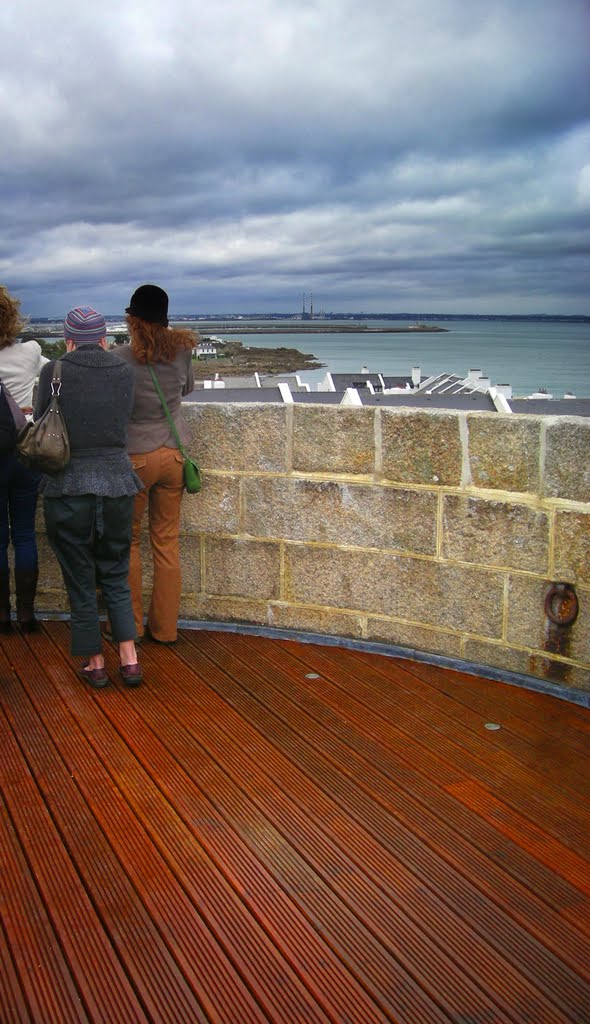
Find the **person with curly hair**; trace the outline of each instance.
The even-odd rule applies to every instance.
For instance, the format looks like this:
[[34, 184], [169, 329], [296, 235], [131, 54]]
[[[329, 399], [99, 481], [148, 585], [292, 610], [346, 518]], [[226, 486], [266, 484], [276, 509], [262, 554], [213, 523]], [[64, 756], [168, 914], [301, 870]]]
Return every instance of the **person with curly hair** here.
[[194, 390], [192, 351], [199, 337], [193, 331], [168, 327], [168, 294], [156, 285], [144, 284], [135, 291], [126, 312], [131, 344], [117, 347], [116, 354], [132, 367], [135, 377], [135, 397], [128, 434], [128, 449], [134, 469], [144, 484], [144, 489], [135, 496], [129, 574], [137, 637], [144, 635], [142, 575], [140, 544], [142, 523], [147, 509], [153, 565], [153, 584], [145, 631], [152, 640], [166, 644], [175, 642], [181, 593], [181, 576], [179, 546], [180, 510], [184, 487], [182, 455], [178, 449], [151, 375], [150, 367], [154, 370], [182, 443], [191, 441], [190, 431], [181, 414], [181, 397]]
[[[11, 593], [8, 548], [11, 540], [14, 551], [14, 578], [17, 621], [22, 632], [33, 632], [39, 629], [34, 610], [38, 576], [38, 555], [35, 534], [35, 520], [40, 474], [25, 467], [13, 452], [7, 452], [0, 459], [0, 633], [11, 631]], [[0, 286], [0, 379], [25, 414], [32, 413], [33, 389], [42, 367], [47, 361], [37, 340], [31, 340], [21, 343], [17, 340], [26, 322], [20, 314], [20, 301], [11, 295], [4, 286]]]

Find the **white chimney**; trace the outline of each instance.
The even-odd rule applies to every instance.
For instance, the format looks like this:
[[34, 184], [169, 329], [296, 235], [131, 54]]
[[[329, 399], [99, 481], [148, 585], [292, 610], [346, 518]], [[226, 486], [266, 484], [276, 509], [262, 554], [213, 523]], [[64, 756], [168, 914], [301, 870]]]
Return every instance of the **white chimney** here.
[[496, 391], [507, 399], [512, 399], [512, 385], [506, 384], [502, 384], [500, 385], [496, 385]]
[[470, 381], [470, 382], [474, 383], [478, 381], [481, 375], [481, 370], [478, 368], [473, 369], [469, 369], [466, 380]]
[[415, 387], [419, 387], [421, 382], [421, 366], [413, 366], [411, 375], [412, 379], [412, 385]]

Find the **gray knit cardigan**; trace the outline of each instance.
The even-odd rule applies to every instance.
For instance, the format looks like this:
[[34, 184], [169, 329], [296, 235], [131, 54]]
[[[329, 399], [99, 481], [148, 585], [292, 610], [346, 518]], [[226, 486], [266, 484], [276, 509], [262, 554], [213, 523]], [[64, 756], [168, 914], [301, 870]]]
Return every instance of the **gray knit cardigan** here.
[[[69, 435], [71, 450], [71, 460], [67, 467], [56, 476], [45, 476], [40, 487], [46, 497], [88, 494], [113, 497], [132, 496], [144, 487], [133, 470], [127, 452], [127, 430], [133, 406], [134, 392], [133, 372], [123, 361], [96, 345], [84, 345], [62, 357], [60, 404]], [[34, 418], [38, 419], [49, 405], [54, 361], [50, 361], [41, 371]]]

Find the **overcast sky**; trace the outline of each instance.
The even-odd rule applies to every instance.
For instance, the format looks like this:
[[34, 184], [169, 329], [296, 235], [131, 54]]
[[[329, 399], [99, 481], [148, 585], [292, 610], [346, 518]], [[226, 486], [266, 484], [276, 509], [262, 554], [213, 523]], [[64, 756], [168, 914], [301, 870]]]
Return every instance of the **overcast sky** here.
[[1, 183], [0, 281], [21, 297], [28, 314], [60, 316], [72, 305], [88, 302], [106, 313], [120, 314], [138, 283], [157, 282], [169, 291], [173, 312], [298, 311], [303, 293], [313, 293], [315, 310], [590, 314], [590, 3], [586, 0], [171, 0], [78, 0], [4, 0], [0, 13]]

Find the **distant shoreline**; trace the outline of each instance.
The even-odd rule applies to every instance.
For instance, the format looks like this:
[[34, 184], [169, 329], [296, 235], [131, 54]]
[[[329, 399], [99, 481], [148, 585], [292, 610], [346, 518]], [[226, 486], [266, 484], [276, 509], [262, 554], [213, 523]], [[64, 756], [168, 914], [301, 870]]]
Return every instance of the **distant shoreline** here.
[[[322, 334], [328, 333], [333, 334], [364, 333], [368, 334], [429, 333], [448, 333], [450, 329], [431, 324], [410, 324], [406, 326], [374, 327], [364, 323], [342, 324], [321, 323], [315, 324], [290, 323], [254, 325], [251, 323], [246, 326], [238, 322], [188, 321], [171, 320], [171, 325], [184, 327], [189, 325], [203, 337], [209, 337], [212, 333], [249, 335]], [[57, 323], [28, 325], [21, 333], [22, 340], [29, 340], [38, 336], [41, 330], [48, 336], [63, 337], [62, 323]], [[112, 334], [109, 330], [109, 323], [107, 320], [107, 333]]]
[[207, 323], [206, 328], [202, 323], [197, 326], [199, 333], [212, 330], [216, 330], [223, 334], [262, 335], [269, 335], [329, 333], [337, 334], [354, 333], [380, 334], [415, 333], [448, 333], [448, 329], [434, 325], [410, 325], [406, 327], [372, 327], [362, 324], [348, 326], [323, 324], [319, 326], [312, 326], [297, 324], [276, 326], [264, 326], [258, 327]]

